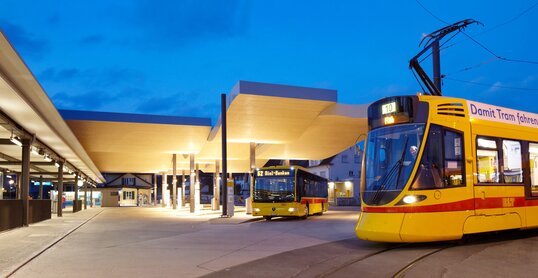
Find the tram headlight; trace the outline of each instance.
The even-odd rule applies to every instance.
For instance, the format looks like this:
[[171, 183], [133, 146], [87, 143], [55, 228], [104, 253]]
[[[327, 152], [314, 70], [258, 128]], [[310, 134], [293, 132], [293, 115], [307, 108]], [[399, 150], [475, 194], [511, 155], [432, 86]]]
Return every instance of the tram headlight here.
[[403, 202], [407, 204], [411, 204], [417, 202], [417, 200], [418, 200], [416, 196], [412, 195], [408, 195], [403, 198]]
[[261, 211], [260, 208], [254, 208], [254, 210], [253, 208], [254, 212], [260, 212]]
[[401, 205], [412, 204], [423, 201], [424, 200], [428, 197], [424, 195], [406, 195], [408, 196], [404, 196], [396, 205]]

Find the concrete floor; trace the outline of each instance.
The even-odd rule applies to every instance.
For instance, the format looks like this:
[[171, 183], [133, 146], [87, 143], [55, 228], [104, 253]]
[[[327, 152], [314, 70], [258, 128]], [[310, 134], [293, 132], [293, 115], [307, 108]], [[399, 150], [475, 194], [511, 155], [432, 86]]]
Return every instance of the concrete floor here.
[[[361, 241], [354, 236], [354, 228], [358, 215], [357, 208], [334, 208], [322, 216], [312, 216], [307, 220], [291, 219], [257, 220], [239, 210], [232, 219], [219, 218], [220, 212], [203, 211], [197, 215], [192, 215], [186, 209], [134, 208], [95, 208], [75, 214], [67, 213], [62, 217], [0, 234], [0, 269], [3, 277], [20, 267], [12, 277], [165, 277], [173, 276], [180, 277], [363, 277], [393, 277], [396, 273], [403, 277], [538, 277], [538, 262], [535, 258], [538, 250], [538, 230], [481, 235], [469, 239], [466, 243], [386, 244]], [[30, 263], [22, 265], [29, 258], [37, 255]]]
[[[141, 276], [162, 277], [172, 276], [183, 277], [197, 277], [240, 264], [288, 251], [354, 237], [353, 229], [358, 216], [357, 207], [347, 210], [331, 211], [322, 216], [311, 216], [308, 220], [292, 219], [275, 219], [271, 221], [252, 221], [252, 217], [239, 212], [231, 219], [219, 219], [219, 213], [207, 212], [194, 216], [183, 209], [176, 211], [159, 208], [133, 208], [97, 209], [54, 219], [50, 221], [68, 221], [75, 226], [99, 213], [99, 214], [17, 271], [12, 277], [71, 277], [75, 275], [79, 277], [137, 277]], [[11, 242], [20, 241], [11, 248], [25, 248], [24, 242], [28, 240], [33, 241], [51, 242], [54, 236], [44, 230], [40, 232], [29, 230], [39, 228], [39, 223], [28, 228], [17, 229], [0, 235], [0, 246], [9, 239]], [[12, 259], [7, 269], [13, 269], [16, 260]], [[49, 228], [52, 223], [41, 222]], [[37, 241], [38, 233], [43, 237]]]

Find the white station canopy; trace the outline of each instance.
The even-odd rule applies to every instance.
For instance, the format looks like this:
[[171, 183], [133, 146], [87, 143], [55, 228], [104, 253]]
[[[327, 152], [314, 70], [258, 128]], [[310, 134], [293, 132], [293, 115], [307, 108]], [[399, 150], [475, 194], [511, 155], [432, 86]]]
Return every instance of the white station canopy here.
[[[0, 112], [7, 116], [17, 125], [19, 129], [23, 129], [56, 153], [62, 159], [66, 161], [96, 182], [103, 182], [104, 178], [55, 107], [34, 76], [2, 33], [0, 31]], [[0, 144], [0, 168], [16, 172], [20, 172], [20, 166], [15, 162], [21, 160], [21, 148], [15, 145], [5, 144]], [[37, 166], [33, 166], [32, 172], [52, 173], [58, 171], [53, 162], [49, 165], [42, 154], [35, 152], [31, 157], [31, 163], [42, 163]], [[0, 126], [0, 138], [6, 142], [12, 137], [14, 129], [9, 127], [14, 123], [2, 122]]]
[[[354, 145], [361, 136], [367, 133], [366, 105], [345, 105], [337, 103], [337, 91], [331, 90], [241, 81], [236, 84], [228, 96], [227, 107], [228, 172], [248, 172], [250, 167], [250, 143], [256, 143], [256, 166], [261, 167], [270, 159], [323, 159], [336, 154]], [[194, 153], [195, 161], [203, 172], [215, 172], [215, 162], [221, 160], [221, 126], [220, 119], [212, 129], [209, 119], [79, 111], [61, 111], [62, 115], [90, 156], [102, 172], [128, 172], [151, 173], [170, 172], [172, 165], [172, 154], [177, 154], [178, 166], [179, 171], [189, 169], [189, 155]]]

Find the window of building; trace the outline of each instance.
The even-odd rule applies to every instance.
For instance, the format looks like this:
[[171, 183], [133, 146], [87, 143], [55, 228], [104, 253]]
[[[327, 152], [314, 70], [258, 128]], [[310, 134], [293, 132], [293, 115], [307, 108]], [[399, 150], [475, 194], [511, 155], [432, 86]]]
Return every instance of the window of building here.
[[426, 189], [450, 187], [464, 185], [463, 160], [463, 140], [461, 134], [436, 125], [431, 125], [427, 140], [416, 176], [413, 184], [412, 189]]
[[531, 192], [531, 196], [538, 197], [538, 144], [536, 143], [529, 143], [529, 154], [530, 170]]
[[477, 174], [478, 182], [485, 183], [497, 183], [500, 181], [499, 176], [499, 167], [497, 143], [495, 139], [493, 139], [478, 137], [477, 142], [477, 160], [478, 172]]
[[134, 192], [132, 191], [123, 191], [123, 199], [126, 200], [134, 200]]
[[133, 177], [128, 177], [126, 178], [122, 178], [122, 184], [125, 185], [135, 185], [135, 178]]
[[341, 160], [342, 163], [348, 163], [348, 155], [344, 155], [346, 154], [342, 155]]
[[353, 177], [354, 173], [354, 171], [350, 170], [352, 171], [349, 171], [348, 175], [349, 173], [349, 177]]
[[521, 143], [518, 141], [507, 140], [503, 140], [503, 178], [505, 183], [519, 183], [523, 182], [522, 160], [521, 151]]

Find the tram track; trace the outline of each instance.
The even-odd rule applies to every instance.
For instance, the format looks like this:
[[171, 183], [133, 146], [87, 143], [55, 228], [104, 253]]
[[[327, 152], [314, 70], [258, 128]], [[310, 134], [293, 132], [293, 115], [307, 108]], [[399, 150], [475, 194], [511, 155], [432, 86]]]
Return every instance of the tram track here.
[[402, 268], [391, 277], [396, 278], [400, 278], [404, 277], [408, 270], [412, 269], [413, 267], [427, 258], [437, 253], [453, 247], [457, 245], [450, 245], [452, 246], [447, 246], [427, 253], [417, 258]]
[[[405, 253], [407, 252], [411, 254], [427, 246], [405, 243], [407, 244], [401, 244], [376, 251], [356, 259], [350, 260], [316, 276], [321, 278], [330, 277], [342, 277], [351, 276], [348, 274], [356, 273], [353, 269], [353, 265], [362, 264], [366, 265], [371, 264], [375, 265], [375, 261], [389, 261], [396, 264], [400, 264], [402, 261], [397, 261], [385, 260], [383, 256], [388, 255], [392, 252]], [[410, 258], [411, 261], [403, 266], [395, 266], [398, 270], [392, 274], [390, 272], [386, 273], [378, 272], [379, 276], [387, 277], [400, 278], [405, 276], [406, 272], [425, 259], [441, 251], [457, 246], [457, 244], [452, 244], [428, 251], [426, 253]], [[303, 273], [299, 273], [298, 275], [294, 275], [293, 277], [301, 277]], [[387, 265], [388, 269], [395, 267]], [[376, 275], [365, 275], [368, 276], [378, 276]], [[359, 269], [362, 267], [357, 267], [355, 268]]]

